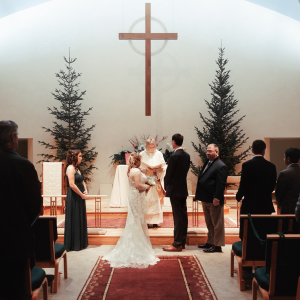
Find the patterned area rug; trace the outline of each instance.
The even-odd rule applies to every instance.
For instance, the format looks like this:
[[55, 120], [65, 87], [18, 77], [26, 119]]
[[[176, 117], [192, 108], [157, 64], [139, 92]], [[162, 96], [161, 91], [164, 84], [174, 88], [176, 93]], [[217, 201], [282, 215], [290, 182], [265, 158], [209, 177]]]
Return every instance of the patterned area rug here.
[[172, 300], [176, 299], [185, 300], [208, 300], [217, 299], [215, 294], [198, 258], [195, 256], [159, 256], [160, 260], [157, 264], [144, 269], [130, 268], [123, 268], [119, 269], [111, 268], [107, 262], [99, 258], [80, 293], [77, 300], [97, 300], [101, 299], [110, 300], [140, 299], [147, 300]]
[[[102, 218], [101, 221], [101, 227], [104, 228], [124, 228], [126, 223], [126, 218]], [[173, 218], [164, 218], [163, 223], [164, 224], [159, 224], [159, 228], [173, 228], [174, 226]], [[237, 228], [236, 224], [233, 220], [228, 218], [224, 218], [225, 229], [226, 228]], [[88, 218], [87, 221], [88, 228], [95, 228], [95, 219], [93, 218]], [[199, 218], [198, 221], [198, 228], [206, 228], [206, 224], [204, 218]], [[191, 217], [190, 216], [188, 224], [188, 227], [191, 228], [193, 227], [193, 221]], [[64, 228], [65, 226], [65, 222], [64, 220], [58, 224], [58, 228]], [[151, 229], [152, 225], [150, 225]]]

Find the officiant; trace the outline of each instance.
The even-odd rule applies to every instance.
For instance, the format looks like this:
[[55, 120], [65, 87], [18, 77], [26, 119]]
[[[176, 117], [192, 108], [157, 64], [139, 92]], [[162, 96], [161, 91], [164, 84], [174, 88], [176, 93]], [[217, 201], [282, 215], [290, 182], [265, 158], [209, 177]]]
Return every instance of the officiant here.
[[140, 154], [142, 158], [141, 161], [142, 161], [141, 168], [145, 172], [146, 176], [155, 177], [157, 178], [156, 182], [156, 186], [151, 188], [147, 194], [146, 199], [146, 218], [148, 224], [153, 224], [153, 228], [157, 228], [159, 226], [157, 224], [163, 223], [163, 205], [164, 201], [165, 193], [163, 186], [163, 179], [165, 175], [166, 169], [166, 164], [162, 153], [156, 149], [156, 141], [152, 138], [148, 138], [146, 141], [146, 150], [141, 152]]

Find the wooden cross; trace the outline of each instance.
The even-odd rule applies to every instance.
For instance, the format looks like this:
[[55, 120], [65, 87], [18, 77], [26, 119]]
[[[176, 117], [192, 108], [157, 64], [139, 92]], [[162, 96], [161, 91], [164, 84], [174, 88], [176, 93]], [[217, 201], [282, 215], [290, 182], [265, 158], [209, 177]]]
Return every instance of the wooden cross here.
[[146, 14], [145, 21], [145, 33], [119, 33], [119, 40], [145, 40], [145, 86], [146, 86], [145, 93], [145, 116], [151, 116], [151, 40], [177, 40], [178, 36], [177, 33], [151, 33], [151, 4], [146, 2], [145, 7], [145, 16]]

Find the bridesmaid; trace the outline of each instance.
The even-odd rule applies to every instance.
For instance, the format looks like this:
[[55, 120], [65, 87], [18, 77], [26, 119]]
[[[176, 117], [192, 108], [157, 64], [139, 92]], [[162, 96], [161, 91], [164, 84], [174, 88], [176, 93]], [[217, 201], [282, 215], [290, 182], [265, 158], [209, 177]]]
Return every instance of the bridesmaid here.
[[87, 190], [83, 175], [81, 173], [79, 166], [82, 160], [82, 155], [80, 150], [69, 150], [67, 155], [66, 162], [65, 172], [68, 179], [68, 183], [69, 185], [67, 193], [66, 203], [65, 222], [65, 227], [64, 244], [67, 251], [78, 251], [87, 248], [88, 244], [87, 229], [87, 225], [86, 206], [85, 199], [87, 199]]

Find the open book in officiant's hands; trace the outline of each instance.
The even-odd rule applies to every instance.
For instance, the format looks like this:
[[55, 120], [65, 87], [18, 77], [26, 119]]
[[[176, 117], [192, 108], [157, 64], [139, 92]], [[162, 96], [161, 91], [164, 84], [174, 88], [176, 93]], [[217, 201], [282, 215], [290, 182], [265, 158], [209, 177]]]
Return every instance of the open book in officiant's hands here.
[[150, 170], [160, 169], [161, 168], [167, 165], [165, 164], [167, 163], [163, 163], [155, 166], [151, 166], [145, 163], [146, 162], [141, 162], [141, 165], [146, 168]]

